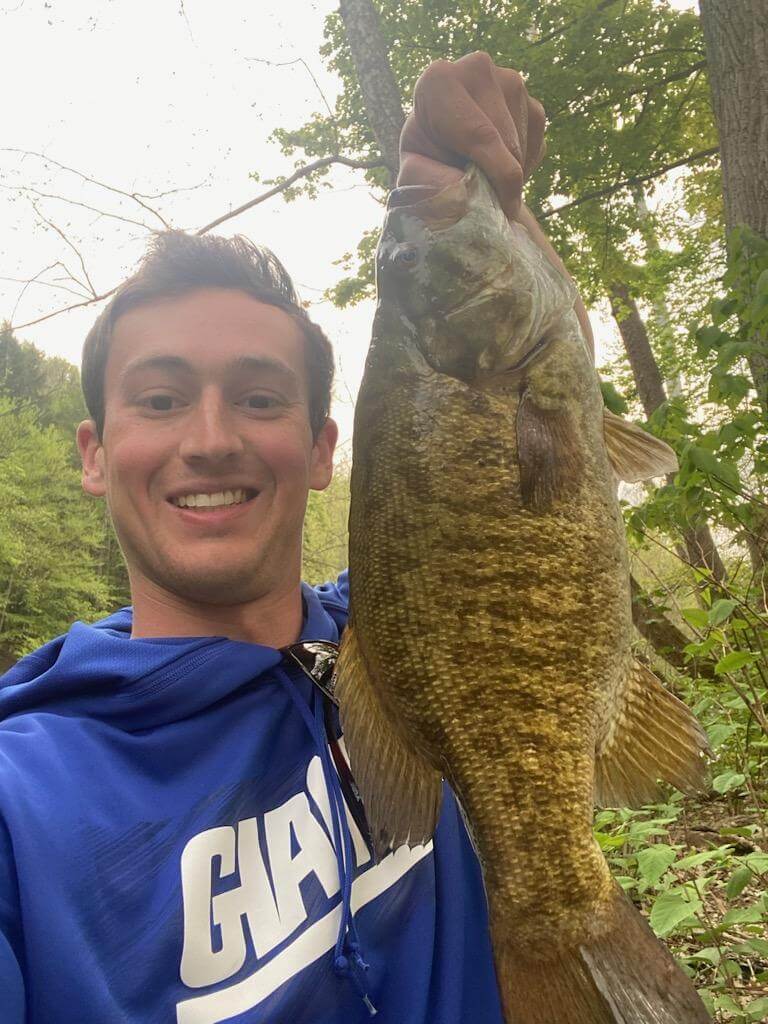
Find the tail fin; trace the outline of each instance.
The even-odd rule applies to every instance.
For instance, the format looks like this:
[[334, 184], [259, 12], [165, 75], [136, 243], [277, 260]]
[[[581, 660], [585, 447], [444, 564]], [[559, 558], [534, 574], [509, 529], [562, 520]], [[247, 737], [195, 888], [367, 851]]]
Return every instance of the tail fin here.
[[615, 894], [615, 912], [610, 913], [611, 927], [597, 938], [590, 936], [583, 945], [567, 949], [553, 941], [550, 958], [533, 958], [514, 942], [514, 935], [498, 927], [493, 928], [496, 967], [506, 1024], [708, 1024], [712, 1020], [692, 985], [631, 903], [617, 887]]

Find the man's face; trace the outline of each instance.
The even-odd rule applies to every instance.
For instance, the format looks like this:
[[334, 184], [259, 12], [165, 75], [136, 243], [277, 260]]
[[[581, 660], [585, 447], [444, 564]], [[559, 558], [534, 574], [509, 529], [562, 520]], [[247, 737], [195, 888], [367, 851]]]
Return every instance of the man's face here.
[[206, 289], [139, 307], [121, 316], [115, 325], [105, 376], [105, 422], [101, 444], [90, 420], [81, 426], [78, 437], [84, 464], [84, 488], [92, 494], [105, 495], [135, 589], [143, 579], [194, 604], [237, 605], [296, 586], [300, 571], [302, 526], [308, 489], [322, 489], [329, 484], [336, 427], [330, 420], [313, 443], [310, 421], [303, 333], [287, 313], [236, 290]]

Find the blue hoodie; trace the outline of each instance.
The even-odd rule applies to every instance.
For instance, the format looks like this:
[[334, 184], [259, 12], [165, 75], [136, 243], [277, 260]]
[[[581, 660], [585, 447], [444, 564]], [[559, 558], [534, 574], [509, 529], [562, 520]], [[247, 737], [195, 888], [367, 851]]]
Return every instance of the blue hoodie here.
[[[125, 609], [93, 626], [76, 623], [68, 633], [25, 658], [0, 680], [0, 1024], [216, 1024], [364, 1024], [375, 1010], [379, 1024], [502, 1024], [489, 941], [486, 905], [479, 868], [452, 796], [447, 789], [434, 845], [396, 851], [375, 865], [351, 815], [334, 810], [338, 780], [330, 775], [327, 745], [312, 724], [318, 690], [274, 648], [216, 638], [130, 639], [130, 611]], [[346, 618], [346, 582], [303, 591], [305, 616], [302, 639], [337, 641]]]

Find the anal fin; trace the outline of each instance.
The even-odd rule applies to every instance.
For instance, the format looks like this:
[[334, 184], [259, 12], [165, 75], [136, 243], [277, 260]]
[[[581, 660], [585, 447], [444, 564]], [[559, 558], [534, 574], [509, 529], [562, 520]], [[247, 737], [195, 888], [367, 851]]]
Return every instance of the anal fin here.
[[345, 630], [336, 669], [335, 694], [339, 701], [341, 723], [352, 772], [365, 809], [377, 859], [401, 844], [419, 845], [432, 838], [438, 821], [442, 795], [442, 776], [402, 737], [384, 708], [366, 668], [356, 637], [354, 625]]
[[615, 886], [603, 921], [579, 943], [571, 947], [564, 946], [556, 933], [551, 936], [544, 955], [534, 956], [515, 942], [514, 932], [509, 933], [492, 920], [492, 934], [501, 999], [507, 1024], [708, 1024], [710, 1017], [693, 985], [621, 890]]
[[604, 734], [598, 745], [595, 767], [595, 802], [601, 806], [639, 806], [657, 801], [663, 795], [656, 780], [661, 779], [688, 794], [699, 792], [705, 787], [707, 776], [707, 758], [710, 752], [706, 735], [687, 706], [668, 691], [651, 671], [639, 662], [633, 661], [627, 678], [622, 704], [604, 727]]

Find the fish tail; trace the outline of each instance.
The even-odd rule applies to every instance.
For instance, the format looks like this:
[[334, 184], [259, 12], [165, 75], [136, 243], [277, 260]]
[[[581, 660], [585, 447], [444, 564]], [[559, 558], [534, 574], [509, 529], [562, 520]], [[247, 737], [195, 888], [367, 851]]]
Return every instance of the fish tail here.
[[551, 945], [542, 947], [541, 955], [533, 955], [499, 919], [491, 927], [505, 1024], [708, 1024], [711, 1019], [692, 984], [617, 885], [599, 934], [569, 948], [554, 936]]

